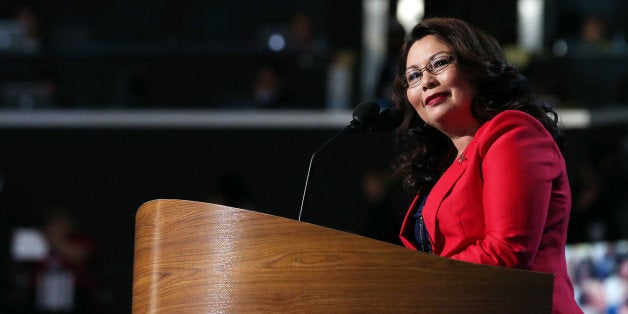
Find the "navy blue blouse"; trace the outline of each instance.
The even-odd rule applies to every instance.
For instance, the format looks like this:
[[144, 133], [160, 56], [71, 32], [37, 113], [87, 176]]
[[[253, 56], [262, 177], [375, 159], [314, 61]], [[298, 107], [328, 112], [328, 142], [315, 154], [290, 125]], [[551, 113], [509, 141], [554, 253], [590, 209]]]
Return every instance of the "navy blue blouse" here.
[[429, 253], [432, 253], [432, 249], [430, 239], [426, 229], [422, 213], [427, 197], [427, 195], [423, 197], [421, 202], [413, 216], [415, 219], [415, 226], [414, 231], [415, 235], [415, 239], [418, 245], [417, 248], [421, 251]]

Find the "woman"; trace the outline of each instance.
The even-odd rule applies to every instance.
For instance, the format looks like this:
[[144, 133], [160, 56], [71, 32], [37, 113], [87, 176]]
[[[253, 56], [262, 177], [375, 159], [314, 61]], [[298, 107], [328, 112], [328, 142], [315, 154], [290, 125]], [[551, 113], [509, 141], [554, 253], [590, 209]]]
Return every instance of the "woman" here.
[[[565, 162], [559, 147], [560, 137], [555, 114], [550, 108], [538, 106], [528, 89], [525, 78], [507, 63], [498, 43], [492, 38], [465, 22], [455, 19], [436, 18], [424, 20], [414, 28], [400, 55], [400, 67], [393, 85], [393, 100], [404, 115], [404, 121], [397, 131], [403, 152], [398, 159], [397, 173], [401, 175], [407, 188], [417, 195], [405, 218], [400, 235], [404, 246], [467, 262], [531, 270], [554, 274], [553, 311], [575, 313], [580, 311], [573, 298], [573, 288], [567, 273], [564, 253], [571, 200]], [[548, 117], [546, 111], [553, 115], [554, 120]]]

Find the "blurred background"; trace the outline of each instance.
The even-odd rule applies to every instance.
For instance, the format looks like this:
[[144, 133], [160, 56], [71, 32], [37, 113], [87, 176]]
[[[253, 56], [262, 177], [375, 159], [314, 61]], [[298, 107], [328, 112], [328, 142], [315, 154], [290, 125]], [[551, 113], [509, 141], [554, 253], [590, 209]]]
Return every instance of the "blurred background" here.
[[[376, 99], [383, 108], [391, 105], [389, 89], [397, 64], [397, 53], [407, 31], [421, 19], [434, 16], [461, 17], [497, 37], [512, 64], [528, 76], [540, 97], [559, 111], [567, 136], [567, 158], [573, 197], [569, 237], [574, 265], [584, 265], [577, 280], [590, 279], [586, 289], [577, 289], [578, 302], [595, 313], [603, 313], [612, 305], [602, 292], [604, 279], [615, 278], [614, 284], [628, 285], [628, 269], [624, 266], [628, 235], [627, 165], [628, 89], [628, 2], [621, 0], [447, 0], [329, 0], [79, 1], [75, 0], [29, 1], [3, 0], [0, 4], [0, 258], [0, 310], [4, 313], [79, 313], [130, 312], [135, 211], [144, 202], [158, 198], [175, 198], [217, 203], [293, 218], [298, 216], [310, 155], [351, 120], [351, 110], [362, 101]], [[391, 132], [370, 132], [343, 136], [318, 156], [310, 178], [309, 199], [302, 220], [398, 244], [396, 233], [411, 198], [389, 174], [395, 154], [394, 137]], [[614, 304], [626, 303], [619, 295]]]

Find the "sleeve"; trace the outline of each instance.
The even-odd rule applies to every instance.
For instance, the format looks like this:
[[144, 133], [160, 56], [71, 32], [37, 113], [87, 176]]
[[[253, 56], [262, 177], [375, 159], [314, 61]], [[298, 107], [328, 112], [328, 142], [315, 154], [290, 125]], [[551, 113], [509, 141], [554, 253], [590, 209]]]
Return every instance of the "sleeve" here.
[[485, 237], [471, 244], [452, 258], [469, 262], [491, 265], [518, 268], [526, 268], [537, 252], [545, 226], [549, 208], [553, 181], [559, 175], [562, 169], [560, 161], [561, 156], [553, 138], [537, 120], [527, 114], [519, 112], [495, 116], [483, 134], [479, 146], [479, 153], [482, 160], [481, 166], [484, 185], [482, 195], [484, 208], [485, 230]]

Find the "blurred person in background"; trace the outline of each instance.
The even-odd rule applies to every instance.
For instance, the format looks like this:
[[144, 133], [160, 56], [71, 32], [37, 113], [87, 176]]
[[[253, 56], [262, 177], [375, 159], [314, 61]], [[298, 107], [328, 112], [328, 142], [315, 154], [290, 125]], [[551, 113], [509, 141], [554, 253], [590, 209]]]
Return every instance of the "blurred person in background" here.
[[99, 312], [98, 297], [101, 287], [101, 283], [97, 274], [97, 269], [100, 253], [93, 238], [88, 234], [80, 229], [72, 215], [65, 210], [53, 209], [41, 228], [49, 245], [49, 253], [40, 264], [36, 272], [35, 291], [35, 302], [38, 310], [45, 313], [92, 313]]
[[628, 310], [626, 306], [628, 303], [628, 254], [622, 254], [617, 257], [617, 261], [615, 265], [617, 271], [604, 280], [604, 291], [606, 295], [606, 301], [608, 302], [609, 312], [613, 311], [618, 314], [622, 310]]
[[257, 71], [255, 80], [253, 86], [253, 102], [255, 107], [268, 108], [287, 107], [291, 104], [290, 93], [286, 89], [284, 80], [275, 67], [268, 65], [262, 65]]
[[326, 74], [327, 60], [327, 56], [329, 48], [326, 38], [317, 29], [311, 15], [304, 12], [297, 12], [292, 17], [289, 23], [289, 29], [286, 38], [286, 51], [293, 60], [289, 66], [283, 78], [284, 84], [283, 88], [290, 97], [289, 102], [280, 102], [277, 107], [304, 108], [321, 108], [325, 106], [325, 96], [319, 91], [324, 90], [324, 85]]
[[408, 190], [416, 196], [408, 211], [400, 233], [401, 240], [406, 247], [466, 262], [544, 272], [554, 274], [553, 313], [580, 313], [566, 266], [565, 249], [571, 204], [571, 197], [565, 161], [561, 152], [562, 137], [557, 124], [557, 115], [550, 107], [538, 104], [528, 87], [526, 78], [515, 68], [508, 64], [501, 48], [495, 39], [462, 20], [445, 18], [430, 18], [414, 27], [400, 54], [400, 66], [393, 87], [393, 101], [405, 117], [397, 131], [402, 151], [398, 159], [397, 170]]
[[16, 8], [14, 16], [14, 20], [20, 27], [23, 32], [22, 41], [19, 45], [23, 52], [32, 53], [40, 51], [47, 43], [47, 35], [45, 31], [44, 22], [43, 18], [35, 8], [27, 5], [21, 5]]
[[606, 23], [600, 16], [592, 14], [585, 16], [581, 26], [579, 40], [576, 44], [576, 48], [579, 53], [585, 54], [608, 53], [612, 51], [612, 41], [607, 37]]

